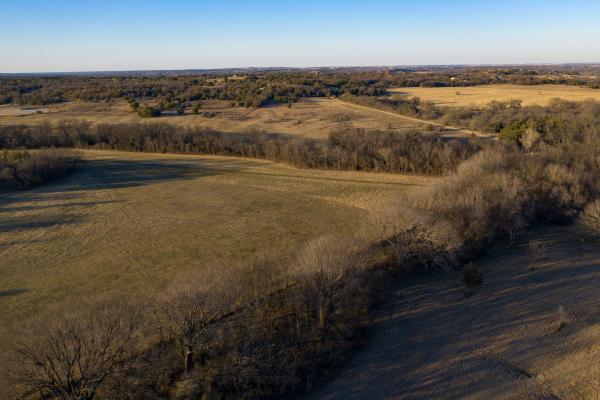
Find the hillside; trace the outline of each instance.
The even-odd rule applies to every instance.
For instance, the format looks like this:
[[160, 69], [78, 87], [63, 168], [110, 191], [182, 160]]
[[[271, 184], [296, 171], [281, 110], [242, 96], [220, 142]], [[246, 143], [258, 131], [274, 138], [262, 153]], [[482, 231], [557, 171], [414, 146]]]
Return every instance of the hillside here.
[[515, 247], [496, 246], [478, 263], [486, 281], [474, 294], [468, 297], [459, 273], [430, 275], [402, 283], [373, 318], [368, 342], [336, 379], [307, 397], [311, 399], [412, 399], [596, 399], [600, 389], [600, 368], [597, 362], [600, 351], [600, 312], [597, 306], [600, 283], [600, 242], [576, 227], [557, 226], [542, 228], [521, 239]]

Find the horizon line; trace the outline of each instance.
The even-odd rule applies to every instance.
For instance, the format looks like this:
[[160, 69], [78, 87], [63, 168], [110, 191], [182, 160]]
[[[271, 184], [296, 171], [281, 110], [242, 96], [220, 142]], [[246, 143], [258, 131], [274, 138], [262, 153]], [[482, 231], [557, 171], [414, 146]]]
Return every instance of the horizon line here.
[[300, 70], [333, 69], [370, 68], [380, 68], [384, 69], [401, 68], [454, 67], [515, 67], [538, 66], [571, 66], [575, 65], [600, 66], [600, 61], [596, 62], [550, 62], [508, 63], [462, 63], [440, 64], [408, 64], [386, 65], [370, 65], [366, 64], [362, 65], [329, 65], [300, 67], [296, 66], [249, 66], [190, 68], [167, 68], [145, 69], [127, 69], [81, 70], [37, 71], [21, 71], [17, 72], [11, 71], [8, 72], [0, 71], [0, 75], [53, 75], [58, 74], [63, 75], [78, 74], [143, 73], [185, 72], [204, 71], [269, 70]]

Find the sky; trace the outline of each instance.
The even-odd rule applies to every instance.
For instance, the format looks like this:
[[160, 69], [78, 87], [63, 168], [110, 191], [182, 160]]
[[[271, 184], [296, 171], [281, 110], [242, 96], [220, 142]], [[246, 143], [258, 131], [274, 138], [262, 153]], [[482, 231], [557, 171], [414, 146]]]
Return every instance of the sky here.
[[0, 0], [0, 72], [42, 72], [177, 69], [282, 66], [286, 67], [463, 64], [506, 64], [600, 62], [600, 0], [446, 0], [344, 0], [257, 0], [251, 1], [209, 0]]

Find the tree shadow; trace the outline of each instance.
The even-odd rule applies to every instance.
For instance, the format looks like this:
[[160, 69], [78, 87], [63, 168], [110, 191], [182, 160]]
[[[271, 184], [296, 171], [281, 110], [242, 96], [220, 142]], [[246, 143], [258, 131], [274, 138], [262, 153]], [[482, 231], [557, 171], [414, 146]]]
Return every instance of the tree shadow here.
[[189, 180], [207, 176], [217, 175], [242, 169], [259, 166], [259, 161], [251, 161], [230, 159], [226, 160], [212, 159], [208, 160], [198, 159], [159, 159], [129, 160], [85, 160], [82, 164], [80, 174], [85, 174], [83, 179], [73, 180], [70, 185], [65, 185], [65, 190], [115, 189], [126, 188], [159, 183], [174, 180]]
[[20, 289], [12, 289], [4, 290], [0, 290], [0, 298], [7, 297], [15, 296], [29, 291], [28, 289], [18, 288]]
[[80, 218], [69, 216], [68, 217], [62, 216], [52, 216], [43, 218], [35, 217], [3, 218], [0, 224], [0, 233], [15, 232], [49, 227], [59, 225], [72, 224], [78, 222]]
[[[80, 221], [83, 216], [64, 215], [60, 210], [72, 207], [85, 207], [120, 202], [116, 200], [90, 200], [86, 191], [98, 191], [116, 189], [123, 189], [177, 180], [190, 180], [202, 177], [229, 173], [263, 165], [261, 161], [220, 158], [194, 158], [186, 156], [165, 158], [157, 157], [138, 159], [132, 154], [131, 159], [124, 159], [127, 155], [122, 158], [93, 160], [84, 159], [76, 172], [66, 178], [31, 189], [0, 194], [0, 213], [4, 214], [0, 222], [0, 233], [9, 233], [37, 229], [57, 225], [72, 224]], [[56, 215], [41, 215], [35, 211], [56, 210]], [[32, 212], [32, 215], [11, 216], [10, 212]]]
[[[24, 206], [6, 207], [0, 206], [0, 213], [5, 212], [14, 212], [33, 211], [40, 210], [57, 208], [74, 207], [86, 207], [104, 204], [108, 204], [119, 203], [123, 201], [109, 200], [107, 201], [89, 201], [73, 202], [61, 204], [46, 205], [48, 204], [40, 205], [32, 205]], [[47, 200], [47, 196], [43, 198]]]

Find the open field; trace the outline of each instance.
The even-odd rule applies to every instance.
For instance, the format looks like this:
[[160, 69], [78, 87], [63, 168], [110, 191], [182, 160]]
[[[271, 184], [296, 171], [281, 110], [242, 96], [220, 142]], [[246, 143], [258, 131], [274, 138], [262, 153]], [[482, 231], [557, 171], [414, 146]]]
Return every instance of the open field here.
[[0, 194], [0, 337], [4, 337], [11, 322], [35, 316], [53, 305], [102, 294], [108, 291], [151, 294], [165, 287], [180, 272], [189, 269], [214, 268], [246, 263], [256, 255], [266, 251], [272, 254], [290, 252], [301, 242], [325, 232], [347, 233], [357, 229], [369, 212], [382, 206], [389, 198], [429, 183], [434, 179], [400, 175], [304, 170], [265, 161], [237, 158], [86, 151], [84, 162], [78, 171], [64, 180], [32, 190]]
[[[524, 238], [514, 247], [496, 246], [478, 264], [484, 275], [484, 283], [472, 296], [467, 296], [459, 273], [429, 275], [405, 282], [374, 317], [370, 341], [335, 380], [307, 398], [314, 399], [404, 399], [408, 400], [445, 399], [597, 399], [600, 392], [600, 368], [597, 360], [600, 355], [600, 313], [597, 306], [597, 294], [600, 287], [600, 243], [575, 226], [544, 227]], [[531, 252], [529, 238], [534, 238], [538, 251]]]
[[442, 132], [435, 134], [442, 137], [453, 138], [466, 137], [470, 137], [474, 136], [488, 138], [494, 137], [494, 135], [465, 128], [457, 127], [436, 122], [403, 115], [391, 111], [381, 110], [357, 104], [336, 100], [346, 108], [353, 110], [359, 110], [373, 114], [371, 115], [390, 118], [390, 117], [399, 119], [406, 122], [410, 121], [414, 123], [424, 124], [442, 129]]
[[392, 115], [387, 115], [362, 109], [349, 107], [344, 103], [332, 99], [320, 98], [311, 98], [294, 103], [290, 109], [285, 105], [275, 105], [258, 108], [231, 107], [229, 102], [216, 100], [204, 101], [198, 115], [191, 114], [189, 109], [185, 116], [165, 115], [158, 118], [143, 119], [133, 112], [125, 101], [120, 100], [108, 103], [96, 103], [74, 102], [40, 107], [41, 113], [37, 113], [29, 106], [24, 109], [13, 106], [0, 106], [0, 125], [21, 124], [56, 123], [63, 120], [85, 120], [94, 124], [103, 123], [120, 123], [135, 122], [170, 123], [182, 126], [203, 126], [226, 132], [238, 132], [261, 130], [271, 133], [289, 134], [317, 138], [326, 137], [329, 132], [344, 127], [371, 129], [416, 130], [425, 128], [424, 123]]
[[493, 101], [508, 101], [516, 99], [522, 100], [524, 105], [547, 105], [551, 99], [556, 98], [573, 101], [582, 101], [588, 99], [594, 99], [600, 101], [600, 90], [567, 85], [520, 85], [505, 84], [501, 85], [489, 85], [466, 87], [430, 87], [398, 88], [390, 89], [390, 93], [402, 94], [417, 97], [424, 101], [431, 101], [440, 106], [457, 107], [482, 107]]

